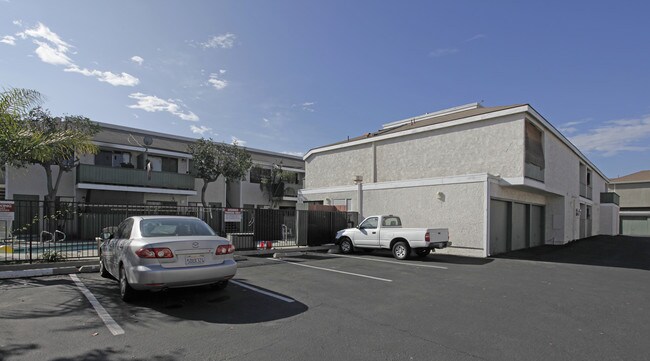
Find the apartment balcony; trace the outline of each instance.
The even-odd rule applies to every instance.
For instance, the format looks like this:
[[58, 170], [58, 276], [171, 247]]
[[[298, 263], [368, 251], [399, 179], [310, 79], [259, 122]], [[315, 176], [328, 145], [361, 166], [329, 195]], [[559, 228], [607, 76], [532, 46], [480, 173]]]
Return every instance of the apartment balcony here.
[[195, 181], [194, 177], [188, 174], [183, 174], [171, 172], [151, 172], [151, 178], [148, 177], [147, 171], [139, 169], [101, 166], [80, 164], [77, 169], [77, 184], [81, 183], [98, 184], [114, 186], [121, 186], [168, 189], [177, 190], [189, 190], [194, 191], [195, 185]]
[[609, 203], [612, 204], [619, 205], [620, 201], [620, 198], [618, 194], [613, 192], [602, 192], [604, 193], [600, 193], [600, 202], [603, 204]]

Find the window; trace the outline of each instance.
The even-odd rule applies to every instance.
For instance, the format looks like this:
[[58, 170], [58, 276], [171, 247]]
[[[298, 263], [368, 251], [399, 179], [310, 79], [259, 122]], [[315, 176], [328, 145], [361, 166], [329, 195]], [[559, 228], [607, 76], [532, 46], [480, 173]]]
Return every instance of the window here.
[[132, 227], [134, 222], [133, 219], [126, 219], [117, 227], [117, 231], [115, 233], [113, 237], [115, 239], [129, 239], [131, 234]]
[[112, 167], [112, 151], [100, 150], [95, 156], [95, 160], [94, 164], [100, 166], [105, 166]]
[[163, 218], [157, 219], [145, 219], [140, 222], [140, 230], [142, 237], [148, 238], [153, 237], [180, 236], [214, 236], [215, 234], [213, 230], [204, 222], [198, 219]]
[[178, 159], [174, 158], [163, 157], [162, 160], [162, 171], [165, 172], [172, 172], [177, 173], [178, 171]]
[[391, 216], [387, 216], [382, 219], [382, 227], [401, 227], [401, 220], [399, 217]]
[[544, 182], [544, 173], [545, 163], [543, 145], [543, 132], [530, 122], [525, 122], [525, 164], [526, 164], [524, 176]]
[[372, 217], [367, 219], [359, 226], [359, 228], [372, 229], [376, 229], [378, 226], [378, 218], [376, 217]]
[[258, 184], [262, 182], [262, 179], [270, 179], [271, 175], [271, 169], [265, 168], [263, 168], [255, 166], [250, 169], [250, 183], [258, 183]]

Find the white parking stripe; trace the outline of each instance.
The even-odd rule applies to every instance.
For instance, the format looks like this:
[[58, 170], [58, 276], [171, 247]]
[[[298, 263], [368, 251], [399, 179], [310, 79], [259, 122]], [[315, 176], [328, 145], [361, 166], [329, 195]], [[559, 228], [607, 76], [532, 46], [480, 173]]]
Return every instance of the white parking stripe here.
[[108, 313], [91, 292], [85, 286], [75, 273], [70, 275], [70, 276], [77, 286], [86, 297], [89, 301], [95, 310], [106, 326], [109, 330], [114, 336], [124, 334], [125, 332], [115, 321]]
[[230, 280], [230, 282], [241, 287], [260, 293], [289, 303], [295, 302], [295, 300], [262, 290], [244, 283], [233, 280]]
[[369, 261], [389, 263], [407, 266], [420, 267], [430, 268], [443, 269], [448, 269], [447, 267], [430, 265], [418, 264], [403, 262], [385, 260], [370, 258], [354, 256], [345, 255], [337, 254], [329, 254], [327, 255], [342, 257], [357, 259], [365, 260]]
[[278, 259], [275, 259], [271, 258], [271, 259], [276, 261], [281, 262], [288, 264], [299, 266], [316, 269], [332, 272], [350, 275], [360, 277], [377, 280], [387, 282], [392, 282], [392, 280], [388, 279], [371, 276], [360, 274], [348, 272], [332, 269], [313, 266], [299, 263], [290, 262]]

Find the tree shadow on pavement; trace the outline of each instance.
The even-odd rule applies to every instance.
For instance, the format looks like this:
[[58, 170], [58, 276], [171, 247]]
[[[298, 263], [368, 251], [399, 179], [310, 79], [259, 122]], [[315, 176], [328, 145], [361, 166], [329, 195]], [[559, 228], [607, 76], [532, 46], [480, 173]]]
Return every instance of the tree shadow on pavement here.
[[644, 237], [618, 236], [594, 236], [569, 243], [565, 245], [548, 245], [510, 252], [492, 257], [495, 258], [529, 260], [536, 261], [577, 264], [599, 266], [625, 268], [645, 270], [650, 270], [650, 238]]
[[110, 348], [92, 350], [85, 353], [70, 357], [58, 357], [49, 360], [52, 361], [106, 361], [110, 360], [117, 361], [127, 361], [125, 360], [134, 361], [175, 361], [183, 358], [170, 355], [156, 355], [148, 356], [145, 358], [133, 357], [125, 354], [124, 350], [117, 350]]
[[31, 343], [26, 344], [11, 344], [4, 346], [0, 349], [0, 361], [7, 361], [11, 359], [17, 359], [31, 351], [35, 350], [39, 348], [37, 344]]

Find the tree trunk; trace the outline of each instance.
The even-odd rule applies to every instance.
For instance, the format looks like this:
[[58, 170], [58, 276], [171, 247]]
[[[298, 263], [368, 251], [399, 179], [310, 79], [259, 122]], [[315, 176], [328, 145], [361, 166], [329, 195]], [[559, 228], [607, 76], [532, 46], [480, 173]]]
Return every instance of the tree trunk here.
[[203, 179], [203, 184], [201, 192], [201, 201], [204, 208], [205, 209], [207, 209], [208, 206], [205, 197], [206, 192], [209, 184], [209, 180]]
[[[56, 199], [56, 189], [53, 184], [52, 175], [52, 164], [41, 164], [45, 170], [46, 176], [47, 195], [45, 196], [44, 211], [43, 218], [46, 223], [44, 227], [50, 234], [49, 239], [54, 240], [57, 225], [55, 211], [56, 207], [55, 203]], [[57, 179], [57, 185], [59, 180]]]

